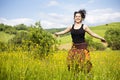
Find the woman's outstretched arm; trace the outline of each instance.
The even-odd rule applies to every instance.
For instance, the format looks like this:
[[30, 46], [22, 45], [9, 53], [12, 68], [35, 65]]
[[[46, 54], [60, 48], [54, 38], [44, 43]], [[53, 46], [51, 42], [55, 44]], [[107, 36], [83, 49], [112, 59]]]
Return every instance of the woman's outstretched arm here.
[[91, 31], [89, 27], [86, 25], [85, 24], [84, 29], [89, 35], [90, 35], [96, 38], [101, 40], [102, 42], [106, 42], [106, 40], [102, 37], [95, 33]]
[[55, 33], [56, 36], [64, 34], [70, 32], [70, 31], [72, 27], [70, 26], [71, 27], [67, 27], [65, 30], [58, 32]]

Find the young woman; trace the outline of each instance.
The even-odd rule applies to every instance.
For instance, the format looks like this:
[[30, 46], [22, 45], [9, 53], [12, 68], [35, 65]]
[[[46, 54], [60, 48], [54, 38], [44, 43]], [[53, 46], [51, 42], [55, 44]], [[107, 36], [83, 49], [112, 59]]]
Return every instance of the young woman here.
[[98, 35], [91, 31], [87, 25], [82, 24], [82, 21], [85, 19], [86, 15], [86, 11], [84, 10], [81, 10], [74, 12], [74, 24], [71, 26], [67, 27], [64, 31], [58, 32], [55, 33], [56, 36], [64, 34], [68, 32], [71, 32], [71, 36], [73, 44], [68, 54], [67, 60], [68, 62], [67, 61], [68, 65], [68, 70], [74, 70], [75, 72], [84, 71], [85, 73], [89, 73], [90, 69], [91, 71], [92, 65], [90, 61], [90, 57], [89, 52], [87, 48], [87, 43], [85, 41], [85, 34], [86, 32], [93, 37], [94, 37], [101, 40], [102, 42], [106, 42], [104, 38]]

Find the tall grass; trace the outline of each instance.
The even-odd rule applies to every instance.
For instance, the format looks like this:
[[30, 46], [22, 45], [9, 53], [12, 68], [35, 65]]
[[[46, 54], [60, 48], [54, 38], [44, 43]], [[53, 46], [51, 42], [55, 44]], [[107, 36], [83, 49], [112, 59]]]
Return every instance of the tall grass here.
[[73, 73], [68, 71], [67, 68], [66, 62], [67, 52], [69, 51], [58, 51], [54, 53], [56, 54], [52, 54], [48, 56], [44, 59], [39, 59], [34, 57], [33, 54], [28, 53], [18, 51], [20, 52], [14, 52], [6, 53], [8, 52], [0, 53], [0, 80], [86, 80], [87, 77], [85, 76], [90, 76], [91, 78], [87, 80], [119, 80], [120, 68], [120, 56], [119, 51], [97, 51], [91, 52], [91, 61], [93, 65], [93, 67], [91, 71], [88, 75], [82, 74], [84, 73], [79, 73], [78, 78], [79, 79], [74, 79], [76, 78], [73, 74]]

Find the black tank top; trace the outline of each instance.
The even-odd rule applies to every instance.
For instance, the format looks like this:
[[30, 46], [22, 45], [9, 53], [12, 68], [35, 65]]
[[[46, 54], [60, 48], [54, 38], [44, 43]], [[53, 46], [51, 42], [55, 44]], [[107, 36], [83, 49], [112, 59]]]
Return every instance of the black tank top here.
[[83, 23], [79, 29], [74, 29], [74, 23], [71, 30], [71, 32], [72, 42], [75, 43], [81, 43], [85, 42], [85, 30], [83, 28]]

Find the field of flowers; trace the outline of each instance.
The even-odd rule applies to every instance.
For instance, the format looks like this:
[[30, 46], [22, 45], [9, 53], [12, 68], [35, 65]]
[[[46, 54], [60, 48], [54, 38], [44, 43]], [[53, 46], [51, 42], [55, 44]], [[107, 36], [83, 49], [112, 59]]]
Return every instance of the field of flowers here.
[[66, 60], [67, 54], [68, 51], [58, 51], [50, 55], [43, 59], [36, 58], [33, 54], [25, 52], [20, 52], [22, 51], [16, 52], [4, 52], [0, 53], [0, 80], [118, 80], [120, 79], [120, 51], [113, 51], [109, 50], [107, 51], [96, 51], [90, 52], [91, 56], [91, 61], [93, 65], [93, 67], [90, 73], [86, 75], [81, 72], [78, 76], [77, 79], [76, 78], [73, 74], [73, 73], [67, 70]]

